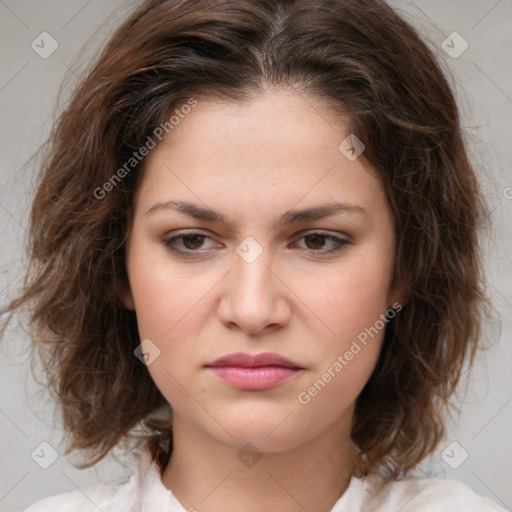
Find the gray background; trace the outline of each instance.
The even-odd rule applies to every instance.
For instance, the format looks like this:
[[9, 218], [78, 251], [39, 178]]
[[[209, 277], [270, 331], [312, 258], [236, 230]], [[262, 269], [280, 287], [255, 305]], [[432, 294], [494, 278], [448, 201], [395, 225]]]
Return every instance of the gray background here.
[[[392, 0], [391, 4], [402, 12], [428, 40], [453, 78], [453, 84], [460, 98], [470, 149], [493, 210], [495, 233], [487, 248], [487, 279], [499, 318], [498, 326], [488, 335], [497, 342], [477, 363], [459, 416], [454, 418], [446, 439], [425, 466], [433, 473], [461, 480], [481, 494], [490, 496], [508, 510], [512, 509], [512, 384], [510, 367], [512, 362], [512, 275], [511, 270], [512, 236], [507, 220], [512, 218], [511, 124], [512, 114], [512, 0]], [[29, 157], [47, 135], [54, 111], [57, 92], [63, 79], [72, 87], [82, 63], [99, 48], [111, 31], [134, 5], [134, 1], [106, 0], [48, 0], [43, 3], [32, 0], [0, 0], [0, 155], [0, 286], [2, 303], [12, 296], [21, 279], [28, 210], [35, 174], [34, 165], [26, 164]], [[0, 365], [0, 511], [18, 511], [44, 496], [115, 479], [130, 470], [111, 458], [88, 470], [76, 470], [62, 453], [61, 430], [55, 423], [54, 411], [45, 394], [40, 392], [30, 376], [26, 351], [26, 335], [14, 322], [7, 335]], [[30, 46], [44, 30], [58, 42], [58, 49], [46, 59], [41, 58]], [[470, 46], [459, 58], [451, 58], [443, 49], [442, 42], [456, 30]], [[37, 465], [51, 462], [52, 449], [41, 442], [49, 442], [58, 458], [47, 470]], [[460, 49], [461, 40], [454, 39], [454, 50]]]

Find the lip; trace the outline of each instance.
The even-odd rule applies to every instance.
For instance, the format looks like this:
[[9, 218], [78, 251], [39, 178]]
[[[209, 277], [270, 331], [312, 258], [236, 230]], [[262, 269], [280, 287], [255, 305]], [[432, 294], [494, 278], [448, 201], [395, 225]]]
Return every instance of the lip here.
[[277, 354], [271, 353], [263, 353], [254, 355], [238, 352], [222, 357], [205, 366], [222, 380], [230, 385], [243, 390], [250, 390], [255, 391], [269, 389], [290, 379], [297, 375], [303, 368], [296, 363]]
[[208, 367], [215, 367], [234, 366], [238, 367], [251, 368], [272, 366], [295, 369], [302, 369], [297, 363], [277, 354], [268, 352], [257, 354], [252, 354], [241, 352], [236, 352], [222, 357], [206, 365]]

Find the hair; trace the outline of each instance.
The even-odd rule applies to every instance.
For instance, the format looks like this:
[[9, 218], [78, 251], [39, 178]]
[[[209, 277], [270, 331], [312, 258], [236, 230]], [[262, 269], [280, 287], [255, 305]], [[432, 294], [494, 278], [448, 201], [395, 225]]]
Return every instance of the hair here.
[[49, 388], [55, 392], [68, 438], [68, 451], [84, 450], [87, 455], [83, 468], [96, 463], [122, 440], [131, 437], [138, 424], [146, 426], [145, 440], [162, 469], [172, 451], [172, 421], [157, 420], [151, 415], [167, 404], [142, 363], [133, 354], [140, 342], [135, 314], [123, 306], [121, 291], [126, 287], [125, 244], [133, 210], [133, 196], [143, 176], [145, 159], [140, 160], [100, 197], [96, 191], [112, 179], [176, 109], [195, 98], [241, 102], [256, 98], [273, 86], [322, 100], [334, 113], [346, 113], [350, 132], [366, 144], [362, 158], [382, 181], [395, 220], [397, 238], [393, 283], [408, 290], [402, 310], [387, 326], [377, 366], [357, 400], [351, 438], [359, 450], [358, 463], [366, 475], [372, 468], [384, 468], [397, 479], [434, 451], [443, 435], [445, 418], [465, 364], [471, 364], [482, 339], [482, 323], [489, 300], [484, 292], [479, 234], [488, 210], [467, 152], [454, 93], [436, 57], [412, 26], [381, 0], [145, 0], [118, 27], [75, 90], [48, 138], [30, 214], [28, 246], [29, 260], [21, 292], [1, 312], [11, 318], [16, 309], [28, 310], [31, 338], [43, 362]]

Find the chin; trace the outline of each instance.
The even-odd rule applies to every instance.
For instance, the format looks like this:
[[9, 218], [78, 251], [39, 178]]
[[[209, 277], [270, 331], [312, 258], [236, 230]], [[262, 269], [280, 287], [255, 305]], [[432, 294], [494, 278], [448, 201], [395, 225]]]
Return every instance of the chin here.
[[[308, 441], [311, 436], [299, 425], [294, 424], [296, 420], [293, 413], [286, 418], [289, 411], [284, 414], [282, 408], [279, 415], [267, 415], [261, 414], [258, 418], [238, 415], [231, 417], [223, 416], [222, 426], [226, 429], [214, 427], [215, 432], [210, 430], [209, 434], [220, 442], [235, 447], [239, 449], [249, 443], [253, 444], [260, 452], [280, 452], [292, 449]], [[287, 421], [293, 418], [293, 424]]]

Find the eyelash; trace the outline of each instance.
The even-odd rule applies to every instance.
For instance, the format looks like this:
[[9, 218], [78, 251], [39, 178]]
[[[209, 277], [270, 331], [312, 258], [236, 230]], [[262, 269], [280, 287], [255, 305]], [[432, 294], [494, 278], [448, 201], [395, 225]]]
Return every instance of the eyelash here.
[[[206, 238], [212, 238], [205, 233], [197, 232], [189, 232], [187, 233], [183, 233], [179, 235], [162, 239], [162, 244], [170, 251], [184, 257], [189, 257], [195, 254], [201, 254], [201, 250], [179, 249], [174, 245], [176, 241], [189, 236], [194, 236], [194, 235]], [[317, 255], [320, 254], [332, 254], [341, 251], [348, 242], [347, 240], [336, 237], [335, 236], [316, 231], [304, 234], [299, 239], [310, 237], [315, 235], [323, 237], [332, 241], [337, 245], [334, 248], [326, 250], [305, 249], [308, 253]]]

